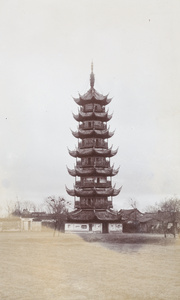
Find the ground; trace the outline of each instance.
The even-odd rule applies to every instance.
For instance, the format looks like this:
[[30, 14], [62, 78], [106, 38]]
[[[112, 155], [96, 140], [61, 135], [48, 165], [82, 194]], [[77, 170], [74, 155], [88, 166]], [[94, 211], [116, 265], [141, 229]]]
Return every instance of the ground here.
[[180, 266], [180, 237], [174, 239], [171, 235], [166, 239], [161, 235], [117, 234], [83, 234], [79, 236], [74, 234], [56, 234], [54, 237], [52, 231], [38, 233], [28, 232], [0, 232], [0, 299], [5, 300], [121, 300], [140, 300], [144, 299], [149, 300], [176, 300], [180, 299], [180, 286], [179, 282]]

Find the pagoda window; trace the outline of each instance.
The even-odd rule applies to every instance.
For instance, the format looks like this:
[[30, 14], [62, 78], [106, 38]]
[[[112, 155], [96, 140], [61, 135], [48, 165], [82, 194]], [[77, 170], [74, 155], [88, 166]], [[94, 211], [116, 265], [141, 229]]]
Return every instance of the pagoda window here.
[[88, 165], [91, 165], [92, 160], [89, 156], [88, 158], [88, 162], [87, 160]]
[[102, 128], [102, 122], [100, 121], [96, 121], [94, 122], [95, 128]]
[[93, 145], [93, 139], [89, 139], [88, 143], [89, 141], [89, 145]]
[[88, 207], [92, 206], [93, 202], [94, 201], [90, 198], [88, 198], [84, 200], [85, 203], [84, 204]]
[[104, 159], [100, 157], [96, 157], [96, 164], [98, 165], [102, 165], [104, 161]]
[[97, 177], [95, 180], [96, 183], [106, 183], [106, 181], [107, 183], [106, 178], [102, 177]]
[[93, 122], [89, 121], [85, 121], [81, 126], [80, 124], [80, 128], [91, 128], [93, 124]]
[[100, 204], [104, 204], [104, 199], [102, 198], [99, 199]]
[[85, 183], [89, 183], [93, 182], [93, 178], [91, 177], [87, 177], [89, 178], [84, 178], [83, 181]]
[[94, 107], [94, 111], [102, 111], [101, 105], [95, 104]]
[[91, 104], [86, 104], [85, 106], [85, 110], [86, 112], [94, 110], [93, 109], [93, 105]]
[[83, 158], [82, 157], [81, 162], [83, 166], [88, 164], [88, 162], [87, 158]]
[[107, 182], [106, 178], [102, 177], [101, 179], [100, 177], [100, 183], [106, 183]]
[[83, 198], [82, 197], [81, 202], [84, 206], [86, 203], [86, 202], [85, 198]]
[[92, 146], [93, 144], [93, 140], [91, 139], [86, 139], [84, 140], [83, 141], [83, 145], [86, 146], [84, 145], [88, 146]]

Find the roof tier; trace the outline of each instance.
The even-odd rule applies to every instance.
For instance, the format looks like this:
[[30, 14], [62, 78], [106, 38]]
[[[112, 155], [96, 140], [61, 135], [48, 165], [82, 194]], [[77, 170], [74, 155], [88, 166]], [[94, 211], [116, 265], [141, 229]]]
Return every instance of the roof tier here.
[[120, 189], [111, 188], [103, 189], [99, 188], [83, 189], [76, 188], [72, 189], [68, 189], [66, 186], [66, 189], [67, 193], [71, 196], [84, 197], [101, 196], [109, 197], [110, 196], [117, 196], [120, 192], [122, 187], [118, 188]]
[[108, 114], [108, 112], [82, 112], [80, 111], [77, 115], [73, 114], [74, 119], [79, 122], [82, 121], [80, 122], [86, 121], [93, 120], [97, 121], [96, 120], [100, 121], [105, 122], [109, 121], [112, 117], [112, 114]]
[[94, 220], [105, 221], [119, 221], [120, 219], [120, 218], [115, 212], [108, 210], [77, 210], [68, 214], [68, 221], [90, 221]]
[[103, 221], [104, 220], [112, 221], [116, 221], [120, 220], [119, 216], [114, 212], [108, 210], [104, 211], [97, 211], [96, 209], [95, 214], [98, 219]]
[[72, 131], [73, 136], [77, 138], [101, 138], [106, 139], [112, 137], [114, 135], [114, 131], [110, 133], [108, 129], [102, 130], [94, 130], [96, 129], [88, 130], [84, 130], [80, 129], [77, 131]]
[[81, 106], [83, 106], [87, 104], [93, 103], [94, 104], [99, 104], [103, 106], [108, 104], [110, 103], [112, 99], [110, 98], [106, 98], [109, 96], [107, 95], [105, 96], [99, 93], [93, 88], [92, 88], [88, 90], [88, 92], [83, 95], [80, 95], [79, 93], [79, 98], [73, 98], [76, 103]]
[[72, 151], [68, 149], [70, 155], [76, 158], [77, 157], [81, 158], [84, 157], [111, 157], [115, 155], [118, 151], [118, 149], [114, 150], [110, 149], [102, 149], [94, 148], [91, 148], [87, 149], [80, 149], [72, 150]]
[[67, 168], [70, 175], [73, 176], [87, 177], [90, 176], [99, 176], [103, 177], [110, 176], [114, 176], [118, 173], [119, 169], [119, 168], [115, 170], [113, 167], [105, 168], [100, 168], [96, 167], [90, 168], [81, 168], [76, 166], [75, 169], [71, 169]]

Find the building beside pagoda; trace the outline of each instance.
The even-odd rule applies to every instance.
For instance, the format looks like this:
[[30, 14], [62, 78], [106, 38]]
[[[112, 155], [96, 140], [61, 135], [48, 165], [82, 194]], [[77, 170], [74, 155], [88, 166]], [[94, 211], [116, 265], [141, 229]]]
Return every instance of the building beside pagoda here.
[[94, 87], [95, 79], [92, 66], [90, 77], [90, 89], [83, 95], [79, 95], [79, 98], [73, 98], [79, 107], [78, 114], [73, 114], [74, 119], [78, 122], [78, 130], [72, 133], [75, 138], [77, 138], [77, 148], [74, 150], [69, 150], [69, 154], [76, 159], [74, 169], [68, 169], [69, 174], [75, 178], [75, 181], [73, 189], [66, 188], [68, 194], [74, 197], [74, 206], [75, 210], [69, 214], [65, 229], [66, 231], [93, 232], [100, 232], [107, 233], [113, 231], [121, 231], [122, 227], [119, 216], [113, 209], [113, 197], [119, 195], [121, 188], [116, 189], [112, 182], [112, 177], [118, 173], [119, 169], [115, 169], [111, 165], [110, 160], [118, 151], [108, 147], [108, 140], [113, 136], [114, 132], [110, 132], [107, 124], [112, 117], [108, 112], [106, 107], [112, 101], [108, 97], [97, 92]]

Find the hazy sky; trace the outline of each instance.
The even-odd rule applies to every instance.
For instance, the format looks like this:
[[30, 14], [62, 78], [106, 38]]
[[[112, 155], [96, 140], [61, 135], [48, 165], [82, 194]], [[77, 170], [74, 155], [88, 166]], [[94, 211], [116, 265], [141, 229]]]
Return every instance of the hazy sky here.
[[75, 180], [67, 172], [66, 165], [72, 169], [76, 161], [68, 153], [68, 148], [73, 149], [78, 142], [72, 135], [70, 129], [76, 130], [78, 123], [72, 118], [72, 112], [77, 113], [78, 108], [72, 98], [84, 93], [89, 89], [89, 78], [91, 62], [94, 61], [95, 89], [114, 98], [108, 106], [110, 112], [114, 113], [109, 125], [111, 130], [115, 130], [115, 135], [109, 141], [109, 146], [119, 147], [118, 154], [110, 160], [116, 167], [121, 166], [118, 176], [112, 178], [117, 188], [124, 185], [120, 195], [114, 198], [115, 208], [129, 208], [129, 198], [137, 200], [139, 209], [142, 210], [169, 195], [180, 195], [180, 106], [179, 102], [180, 88], [180, 0], [170, 0], [20, 0], [0, 0], [0, 164], [0, 211], [9, 202], [19, 200], [40, 203], [49, 195], [60, 195], [69, 200], [74, 200], [65, 192], [65, 184], [71, 189]]

